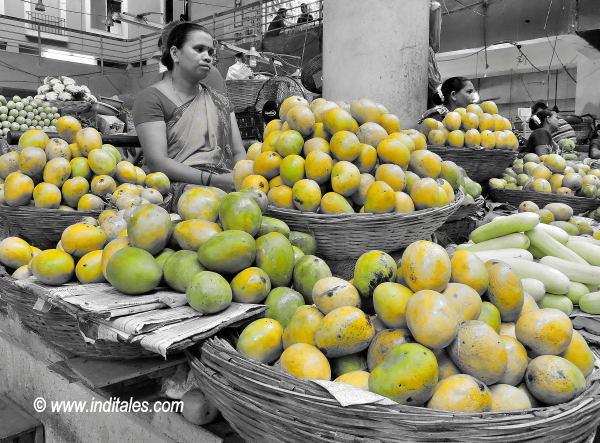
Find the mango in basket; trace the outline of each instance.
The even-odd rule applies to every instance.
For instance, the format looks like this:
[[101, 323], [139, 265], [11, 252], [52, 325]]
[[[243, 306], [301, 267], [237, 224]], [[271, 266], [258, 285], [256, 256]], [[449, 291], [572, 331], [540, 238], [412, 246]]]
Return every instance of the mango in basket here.
[[[211, 271], [201, 271], [196, 273], [191, 277], [186, 290], [186, 298], [190, 306], [194, 309], [204, 314], [214, 314], [223, 311], [231, 304], [232, 298], [232, 291], [227, 280], [219, 274]], [[172, 256], [170, 260], [174, 260]]]
[[419, 406], [424, 404], [431, 396], [438, 380], [438, 364], [435, 356], [431, 350], [417, 343], [406, 343], [398, 346], [388, 353], [383, 362], [373, 369], [369, 378], [369, 389], [374, 392], [387, 397], [401, 404]]
[[369, 346], [367, 356], [367, 364], [369, 371], [371, 371], [380, 364], [391, 350], [404, 343], [413, 342], [412, 338], [408, 329], [383, 329], [376, 334]]
[[358, 292], [355, 287], [346, 281], [337, 277], [330, 276], [317, 280], [312, 289], [311, 299], [320, 311], [325, 315], [339, 307], [346, 306], [352, 306], [360, 308], [361, 300]]
[[456, 374], [442, 380], [436, 385], [432, 396], [426, 407], [447, 411], [466, 412], [487, 412], [491, 411], [492, 405], [492, 396], [490, 391], [484, 383], [469, 375], [465, 374]]
[[164, 249], [172, 232], [172, 223], [168, 212], [161, 207], [154, 205], [145, 205], [136, 209], [131, 218], [127, 224], [127, 230], [130, 243], [132, 246], [144, 249], [153, 254], [157, 254]]
[[491, 387], [490, 389], [492, 396], [492, 405], [491, 412], [500, 412], [530, 409], [532, 406], [528, 396], [523, 391], [516, 387], [505, 384], [498, 384]]
[[369, 372], [362, 370], [356, 370], [349, 372], [345, 373], [336, 378], [334, 381], [347, 384], [363, 390], [369, 391], [368, 382], [370, 376]]
[[305, 343], [313, 345], [315, 344], [315, 339], [314, 337], [316, 332], [324, 315], [314, 306], [310, 305], [302, 305], [296, 309], [283, 333], [282, 339], [283, 341], [283, 347], [286, 348], [296, 343]]
[[101, 260], [102, 262], [102, 250], [96, 250], [88, 253], [79, 259], [75, 268], [75, 273], [78, 280], [83, 284], [92, 283], [97, 283], [105, 281], [102, 271]]
[[9, 206], [22, 206], [26, 205], [30, 202], [34, 188], [34, 183], [32, 179], [19, 171], [17, 171], [9, 174], [6, 178], [4, 185], [4, 201]]
[[526, 385], [528, 389], [535, 398], [549, 405], [554, 405], [570, 401], [582, 393], [585, 389], [586, 383], [585, 378], [577, 366], [565, 359], [561, 357], [553, 355], [543, 355], [533, 359], [529, 364], [525, 376]]
[[263, 318], [254, 321], [245, 327], [238, 339], [236, 346], [236, 350], [248, 358], [263, 363], [271, 363], [278, 359], [283, 350], [282, 342], [283, 330], [282, 326], [276, 320], [268, 318]]
[[361, 351], [367, 348], [375, 333], [374, 327], [369, 317], [362, 311], [356, 307], [344, 306], [333, 310], [325, 316], [315, 334], [315, 342], [317, 347], [329, 357], [339, 357], [356, 353]]
[[329, 362], [322, 352], [313, 345], [302, 343], [296, 343], [285, 349], [281, 355], [280, 360], [281, 369], [285, 372], [298, 378], [325, 380], [331, 380], [331, 370]]

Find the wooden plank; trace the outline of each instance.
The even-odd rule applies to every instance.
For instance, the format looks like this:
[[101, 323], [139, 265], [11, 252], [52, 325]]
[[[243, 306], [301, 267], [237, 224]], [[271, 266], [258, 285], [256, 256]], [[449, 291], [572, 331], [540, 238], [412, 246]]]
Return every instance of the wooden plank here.
[[84, 384], [93, 389], [98, 389], [143, 376], [150, 375], [157, 372], [174, 367], [186, 361], [185, 356], [181, 356], [166, 360], [161, 358], [113, 361], [88, 359], [80, 357], [73, 357], [64, 362], [80, 379]]
[[7, 396], [0, 395], [0, 440], [7, 439], [10, 441], [23, 433], [32, 432], [37, 428], [42, 426], [41, 422], [23, 410]]

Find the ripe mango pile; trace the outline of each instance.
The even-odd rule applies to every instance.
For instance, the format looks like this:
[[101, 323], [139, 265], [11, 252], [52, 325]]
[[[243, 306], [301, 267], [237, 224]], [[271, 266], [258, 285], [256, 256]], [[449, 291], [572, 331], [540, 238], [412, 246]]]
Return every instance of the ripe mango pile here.
[[600, 169], [594, 169], [580, 161], [564, 159], [565, 154], [551, 154], [539, 156], [534, 153], [528, 153], [521, 159], [516, 159], [511, 167], [506, 169], [501, 178], [493, 178], [488, 181], [491, 188], [501, 190], [505, 189], [535, 191], [545, 193], [552, 193], [560, 195], [585, 197], [590, 198], [600, 198]]
[[87, 217], [65, 229], [56, 248], [41, 251], [18, 237], [10, 237], [0, 241], [0, 263], [14, 271], [13, 277], [17, 279], [34, 278], [42, 284], [61, 285], [70, 282], [75, 277], [81, 284], [107, 282], [124, 294], [135, 295], [146, 293], [162, 285], [186, 294], [190, 306], [207, 315], [225, 310], [232, 301], [244, 303], [258, 303], [282, 300], [286, 303], [303, 302], [303, 296], [289, 287], [293, 283], [297, 289], [308, 285], [314, 275], [332, 275], [325, 262], [314, 256], [317, 241], [310, 235], [292, 231], [284, 222], [262, 215], [267, 205], [267, 196], [260, 191], [252, 190], [227, 194], [218, 188], [194, 186], [184, 191], [177, 204], [177, 213], [171, 213], [157, 205], [147, 203], [117, 212], [111, 209], [102, 211], [97, 219]]
[[303, 97], [291, 96], [282, 102], [279, 112], [279, 118], [270, 122], [265, 129], [263, 142], [252, 145], [247, 152], [247, 159], [239, 162], [234, 166], [234, 183], [237, 190], [258, 189], [268, 194], [269, 204], [279, 208], [294, 209], [304, 212], [320, 212], [326, 214], [340, 214], [360, 212], [378, 214], [394, 212], [407, 213], [422, 209], [445, 206], [454, 201], [456, 191], [464, 188], [471, 201], [480, 195], [482, 187], [468, 178], [464, 171], [451, 161], [444, 161], [436, 154], [427, 150], [426, 136], [415, 130], [402, 130], [397, 116], [388, 112], [384, 106], [367, 99], [356, 100], [350, 103], [328, 101], [320, 97], [309, 104]]
[[240, 334], [236, 347], [240, 353], [253, 360], [268, 364], [298, 378], [338, 381], [391, 398], [401, 404], [427, 407], [440, 410], [465, 412], [512, 411], [567, 402], [581, 394], [594, 367], [594, 356], [584, 338], [575, 330], [568, 316], [558, 309], [540, 308], [532, 296], [525, 291], [526, 283], [509, 265], [499, 261], [482, 261], [474, 251], [458, 250], [451, 256], [440, 245], [427, 241], [417, 241], [407, 247], [398, 263], [389, 255], [380, 251], [368, 251], [356, 261], [353, 279], [349, 281], [329, 276], [315, 277], [314, 286], [302, 288], [305, 305], [283, 310], [280, 304], [270, 305], [265, 318], [250, 323]]
[[496, 104], [492, 101], [485, 101], [480, 104], [470, 104], [465, 108], [460, 107], [446, 114], [442, 122], [431, 118], [426, 118], [422, 124], [423, 131], [427, 136], [428, 142], [433, 146], [446, 146], [460, 148], [464, 147], [473, 148], [482, 147], [488, 149], [506, 149], [517, 150], [519, 143], [517, 137], [512, 131], [512, 125], [508, 119], [500, 115]]
[[95, 129], [90, 127], [82, 129], [81, 124], [72, 116], [63, 116], [58, 119], [57, 128], [60, 138], [50, 138], [42, 130], [28, 130], [19, 138], [18, 149], [0, 156], [0, 204], [14, 207], [31, 205], [37, 208], [58, 209], [69, 211], [78, 210], [82, 211], [102, 210], [109, 202], [120, 210], [146, 203], [162, 204], [165, 196], [170, 192], [170, 182], [167, 176], [160, 172], [147, 175], [142, 169], [122, 159], [120, 151], [110, 144], [103, 144], [101, 134]]

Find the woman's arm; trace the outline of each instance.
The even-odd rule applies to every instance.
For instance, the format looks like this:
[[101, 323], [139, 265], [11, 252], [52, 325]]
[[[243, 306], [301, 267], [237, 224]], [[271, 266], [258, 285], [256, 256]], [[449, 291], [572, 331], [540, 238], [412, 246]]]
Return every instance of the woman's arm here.
[[235, 115], [236, 114], [232, 112], [230, 115], [231, 125], [231, 131], [232, 147], [234, 164], [241, 160], [246, 159], [246, 153], [241, 136]]
[[145, 162], [152, 171], [157, 172], [162, 172], [168, 176], [171, 181], [195, 184], [205, 184], [202, 179], [207, 180], [207, 174], [189, 166], [181, 164], [181, 163], [168, 157], [167, 152], [166, 125], [164, 121], [153, 121], [137, 125], [136, 129], [144, 155]]

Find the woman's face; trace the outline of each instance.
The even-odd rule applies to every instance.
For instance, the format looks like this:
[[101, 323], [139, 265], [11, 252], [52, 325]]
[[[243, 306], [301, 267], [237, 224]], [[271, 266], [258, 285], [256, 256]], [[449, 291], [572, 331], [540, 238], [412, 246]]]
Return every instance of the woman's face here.
[[551, 131], [556, 130], [559, 126], [559, 122], [558, 117], [555, 112], [550, 116], [548, 116], [545, 123]]
[[175, 67], [179, 67], [184, 75], [198, 81], [205, 79], [211, 68], [212, 59], [214, 52], [214, 45], [212, 37], [205, 32], [197, 30], [191, 32], [188, 36], [186, 41], [180, 49], [174, 47], [172, 50], [172, 55], [175, 62]]
[[475, 98], [476, 91], [471, 81], [467, 81], [462, 89], [458, 91], [451, 93], [451, 103], [453, 103], [455, 107], [465, 107], [470, 104], [475, 102], [474, 96]]

